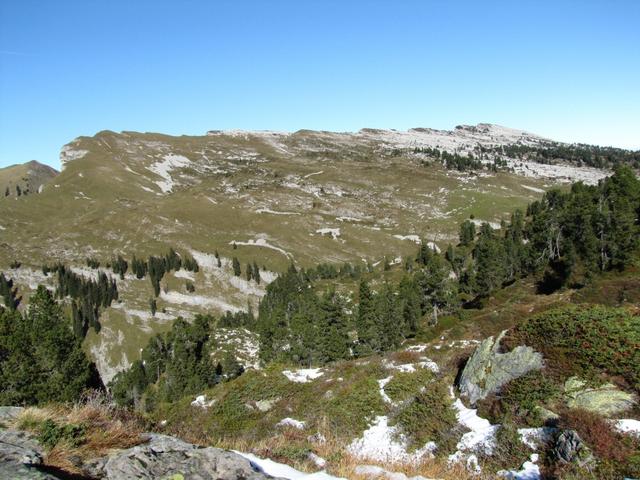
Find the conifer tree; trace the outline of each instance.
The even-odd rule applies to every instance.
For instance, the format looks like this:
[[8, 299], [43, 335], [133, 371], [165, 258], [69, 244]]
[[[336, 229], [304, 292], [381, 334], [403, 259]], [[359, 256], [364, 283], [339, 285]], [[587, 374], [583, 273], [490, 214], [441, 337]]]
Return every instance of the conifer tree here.
[[235, 276], [240, 276], [241, 274], [241, 266], [239, 260], [238, 261], [237, 257], [233, 257], [232, 262], [233, 271]]

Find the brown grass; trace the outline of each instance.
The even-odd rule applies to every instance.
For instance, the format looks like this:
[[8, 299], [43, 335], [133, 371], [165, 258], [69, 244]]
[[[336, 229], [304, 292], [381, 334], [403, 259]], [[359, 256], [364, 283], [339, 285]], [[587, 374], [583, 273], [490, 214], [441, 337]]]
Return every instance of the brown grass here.
[[85, 439], [79, 446], [73, 446], [61, 440], [47, 452], [44, 459], [45, 464], [73, 474], [82, 474], [82, 465], [87, 461], [107, 454], [112, 450], [129, 448], [145, 442], [145, 438], [141, 435], [144, 431], [143, 422], [137, 417], [125, 410], [118, 408], [107, 398], [103, 395], [95, 393], [86, 397], [80, 402], [72, 406], [58, 405], [52, 405], [41, 408], [30, 408], [24, 411], [15, 421], [15, 426], [38, 434], [40, 426], [47, 418], [59, 425], [72, 424], [85, 426]]

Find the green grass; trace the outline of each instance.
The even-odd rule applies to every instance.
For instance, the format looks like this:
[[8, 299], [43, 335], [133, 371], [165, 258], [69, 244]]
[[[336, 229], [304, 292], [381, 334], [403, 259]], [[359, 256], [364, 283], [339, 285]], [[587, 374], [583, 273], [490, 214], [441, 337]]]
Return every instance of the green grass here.
[[393, 378], [385, 385], [384, 390], [387, 395], [395, 402], [404, 401], [416, 395], [424, 388], [429, 388], [429, 382], [434, 379], [434, 375], [429, 369], [424, 368], [411, 372], [402, 372], [394, 373]]

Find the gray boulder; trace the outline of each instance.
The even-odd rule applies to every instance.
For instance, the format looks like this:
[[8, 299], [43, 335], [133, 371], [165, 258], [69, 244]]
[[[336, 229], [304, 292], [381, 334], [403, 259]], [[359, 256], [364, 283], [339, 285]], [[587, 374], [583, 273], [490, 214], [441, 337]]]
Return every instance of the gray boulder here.
[[17, 418], [24, 409], [23, 407], [7, 406], [0, 406], [0, 424], [6, 424], [11, 422]]
[[503, 385], [533, 370], [543, 368], [543, 358], [541, 354], [526, 346], [519, 346], [506, 353], [499, 353], [499, 344], [506, 333], [505, 329], [494, 342], [494, 337], [487, 338], [478, 346], [468, 361], [460, 377], [459, 388], [462, 396], [467, 397], [471, 404], [485, 398], [491, 393], [497, 392]]
[[631, 409], [636, 405], [637, 401], [636, 397], [632, 394], [622, 391], [612, 384], [606, 384], [595, 387], [588, 387], [586, 383], [577, 377], [571, 377], [565, 383], [564, 387], [567, 404], [570, 408], [579, 408], [598, 413], [604, 416], [614, 416]]
[[25, 432], [12, 430], [0, 430], [0, 479], [25, 480], [58, 480], [58, 477], [39, 470], [42, 465], [42, 449], [33, 436]]
[[250, 461], [233, 452], [211, 447], [199, 447], [165, 435], [149, 434], [149, 441], [142, 445], [118, 452], [93, 464], [87, 473], [97, 478], [105, 478], [111, 480], [129, 479], [202, 480], [264, 480], [273, 478], [252, 465]]
[[594, 462], [594, 458], [590, 450], [575, 430], [564, 430], [557, 437], [553, 450], [553, 456], [561, 463], [574, 463], [581, 467], [588, 466]]

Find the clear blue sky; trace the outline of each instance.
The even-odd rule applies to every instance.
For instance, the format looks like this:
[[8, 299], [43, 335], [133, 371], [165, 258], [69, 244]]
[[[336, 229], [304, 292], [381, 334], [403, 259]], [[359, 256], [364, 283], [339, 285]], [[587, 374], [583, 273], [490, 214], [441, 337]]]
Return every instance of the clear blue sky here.
[[557, 139], [640, 148], [640, 1], [543, 1], [347, 1], [264, 1], [168, 1], [114, 0], [94, 1], [0, 0], [0, 166], [36, 159], [57, 167], [60, 146], [80, 135], [92, 135], [103, 129], [153, 131], [175, 134], [201, 134], [211, 129], [321, 129], [342, 131], [370, 127], [404, 129], [417, 126], [448, 128], [464, 123], [490, 122], [527, 130]]

